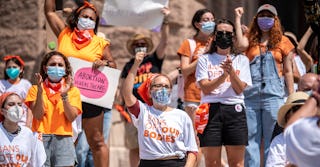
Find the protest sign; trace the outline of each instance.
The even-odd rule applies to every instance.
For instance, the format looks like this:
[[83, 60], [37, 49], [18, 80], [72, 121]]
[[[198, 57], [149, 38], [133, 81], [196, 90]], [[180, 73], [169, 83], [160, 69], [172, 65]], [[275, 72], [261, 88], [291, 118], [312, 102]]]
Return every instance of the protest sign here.
[[148, 29], [158, 29], [161, 27], [164, 15], [161, 13], [161, 9], [168, 4], [168, 0], [106, 0], [103, 8], [102, 15], [102, 19], [101, 24], [105, 25], [128, 26], [141, 27]]
[[119, 70], [107, 67], [100, 67], [99, 69], [95, 70], [92, 69], [92, 63], [87, 61], [72, 57], [68, 58], [73, 69], [74, 77], [74, 85], [80, 89], [81, 96], [81, 100], [85, 102], [106, 108], [111, 109], [114, 101], [115, 95], [116, 89], [117, 91], [119, 77], [121, 72]]

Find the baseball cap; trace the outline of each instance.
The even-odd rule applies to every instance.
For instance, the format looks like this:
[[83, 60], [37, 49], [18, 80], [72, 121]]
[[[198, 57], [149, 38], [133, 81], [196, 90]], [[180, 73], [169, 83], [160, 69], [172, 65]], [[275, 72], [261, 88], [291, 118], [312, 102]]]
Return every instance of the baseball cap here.
[[268, 4], [263, 4], [265, 5], [260, 6], [258, 9], [257, 13], [259, 13], [264, 10], [266, 10], [277, 16], [277, 12], [276, 8], [272, 5]]

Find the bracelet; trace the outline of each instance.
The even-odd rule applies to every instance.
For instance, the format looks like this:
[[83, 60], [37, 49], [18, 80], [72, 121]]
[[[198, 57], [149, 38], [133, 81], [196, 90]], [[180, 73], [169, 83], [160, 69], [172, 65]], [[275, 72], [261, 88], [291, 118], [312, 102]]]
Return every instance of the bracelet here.
[[68, 99], [68, 94], [64, 94], [66, 95], [61, 95], [62, 102], [63, 101], [67, 101]]

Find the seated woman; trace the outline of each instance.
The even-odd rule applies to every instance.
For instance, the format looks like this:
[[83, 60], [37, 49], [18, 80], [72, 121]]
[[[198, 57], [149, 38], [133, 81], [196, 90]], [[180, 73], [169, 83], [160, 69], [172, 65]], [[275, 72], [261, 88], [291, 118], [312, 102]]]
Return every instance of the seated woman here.
[[0, 96], [0, 145], [0, 166], [25, 166], [36, 167], [43, 166], [46, 159], [44, 147], [42, 141], [38, 140], [38, 138], [34, 137], [32, 131], [28, 128], [24, 126], [20, 126], [18, 123], [22, 118], [24, 112], [22, 107], [23, 103], [22, 98], [18, 94], [11, 92], [6, 92]]
[[169, 107], [172, 84], [167, 76], [159, 74], [158, 75], [154, 75], [145, 82], [139, 89], [146, 88], [144, 91], [138, 91], [146, 101], [147, 104], [141, 102], [133, 95], [132, 91], [135, 77], [139, 66], [146, 54], [143, 52], [137, 52], [136, 54], [134, 63], [125, 80], [124, 85], [127, 85], [122, 88], [122, 93], [126, 105], [129, 111], [132, 115], [133, 122], [138, 130], [138, 136], [140, 160], [140, 167], [151, 167], [163, 166], [172, 167], [193, 166], [195, 163], [198, 150], [193, 129], [193, 125], [189, 116], [181, 110]]

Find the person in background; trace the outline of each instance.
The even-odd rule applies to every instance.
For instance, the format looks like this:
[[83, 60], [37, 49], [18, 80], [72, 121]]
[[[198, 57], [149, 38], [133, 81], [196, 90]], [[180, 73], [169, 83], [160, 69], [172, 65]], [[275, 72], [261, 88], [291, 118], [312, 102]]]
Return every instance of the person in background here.
[[[248, 49], [244, 50], [250, 62], [250, 68], [252, 80], [252, 87], [248, 87], [244, 92], [245, 98], [246, 110], [248, 129], [248, 138], [249, 143], [246, 149], [245, 162], [245, 166], [254, 167], [260, 166], [260, 150], [261, 141], [263, 141], [264, 149], [264, 158], [261, 159], [264, 164], [267, 157], [271, 140], [272, 134], [277, 118], [277, 112], [284, 102], [285, 89], [287, 91], [289, 96], [294, 91], [293, 84], [293, 72], [292, 68], [293, 60], [293, 51], [294, 47], [288, 38], [283, 35], [280, 20], [277, 15], [277, 11], [275, 7], [269, 4], [264, 4], [258, 8], [256, 16], [254, 17], [249, 29], [248, 34], [238, 38], [238, 42], [239, 48]], [[236, 24], [240, 27], [239, 23], [242, 15], [237, 18]]]
[[[117, 68], [110, 51], [109, 45], [111, 43], [96, 35], [99, 23], [99, 17], [98, 12], [94, 5], [84, 0], [84, 4], [73, 11], [67, 19], [67, 24], [59, 17], [55, 11], [55, 0], [46, 0], [44, 6], [46, 18], [52, 30], [58, 38], [58, 51], [69, 57], [73, 57], [92, 62], [92, 68], [94, 70], [102, 66], [107, 66], [113, 68]], [[82, 118], [82, 125], [89, 145], [93, 155], [94, 165], [97, 166], [109, 166], [109, 149], [105, 141], [103, 133], [103, 127], [104, 113], [110, 114], [111, 110], [84, 102], [82, 102], [83, 111]]]
[[146, 103], [144, 103], [136, 98], [136, 96], [132, 93], [136, 75], [140, 65], [143, 61], [146, 54], [145, 52], [137, 52], [135, 56], [134, 62], [124, 82], [121, 92], [124, 98], [125, 104], [132, 115], [131, 117], [134, 125], [138, 130], [138, 136], [140, 160], [139, 167], [159, 167], [163, 166], [170, 167], [194, 167], [196, 160], [197, 146], [192, 122], [189, 116], [181, 110], [169, 107], [172, 84], [170, 80], [166, 75], [158, 74], [149, 77], [139, 88], [139, 93]]
[[[124, 81], [128, 74], [130, 72], [135, 60], [135, 56], [137, 52], [142, 52], [147, 53], [140, 65], [136, 75], [133, 89], [133, 93], [139, 100], [144, 102], [143, 100], [137, 92], [137, 91], [140, 86], [151, 74], [156, 73], [161, 73], [162, 64], [165, 57], [165, 51], [167, 46], [169, 33], [169, 24], [168, 19], [170, 12], [169, 7], [164, 7], [161, 11], [164, 16], [163, 24], [161, 28], [161, 35], [160, 42], [153, 53], [153, 44], [152, 39], [142, 34], [135, 34], [127, 41], [126, 46], [127, 50], [132, 56], [131, 60], [125, 64], [120, 77], [118, 94], [116, 104], [124, 110], [123, 107], [124, 105], [123, 96], [119, 91], [121, 87], [125, 87], [129, 85], [123, 85]], [[130, 167], [137, 167], [139, 163], [139, 155], [138, 134], [137, 130], [132, 123], [126, 120], [125, 127], [125, 144], [129, 151]]]
[[[301, 91], [309, 95], [313, 94], [312, 93], [312, 87], [317, 81], [318, 75], [313, 73], [306, 73], [305, 75], [301, 76], [300, 81], [299, 79], [298, 87], [296, 91]], [[284, 127], [283, 126], [279, 126], [278, 121], [275, 126], [273, 132], [271, 141], [272, 140], [284, 131]]]
[[[21, 57], [16, 55], [8, 55], [3, 58], [5, 63], [4, 74], [4, 79], [0, 79], [0, 95], [6, 92], [14, 92], [18, 94], [22, 99], [25, 99], [29, 89], [30, 89], [31, 85], [30, 81], [27, 80], [23, 78], [24, 72], [24, 66], [25, 64]], [[23, 103], [23, 107], [24, 111], [22, 119], [19, 121], [19, 125], [24, 125], [30, 128], [31, 128], [32, 120], [32, 113], [28, 107]]]
[[44, 145], [47, 158], [44, 166], [74, 166], [76, 161], [75, 149], [72, 136], [73, 134], [72, 127], [72, 123], [82, 111], [80, 93], [79, 89], [72, 85], [72, 69], [68, 60], [61, 52], [53, 51], [48, 53], [43, 57], [40, 68], [40, 72], [35, 74], [37, 85], [33, 85], [30, 89], [26, 98], [25, 103], [29, 106], [33, 113], [33, 120], [32, 129], [33, 131], [42, 135]]
[[[313, 35], [313, 31], [311, 27], [309, 27], [300, 40], [298, 44], [297, 49], [299, 54], [308, 55], [312, 58], [313, 61], [311, 65], [311, 72], [316, 73], [317, 73], [317, 69], [314, 68], [317, 66], [318, 56], [318, 48], [317, 50], [318, 42], [317, 37], [314, 33]], [[311, 42], [311, 48], [310, 46], [308, 53], [305, 49], [305, 48], [307, 44], [309, 39], [312, 39], [312, 36], [315, 36]], [[307, 72], [310, 72], [310, 70], [307, 69]]]
[[[287, 100], [284, 105], [280, 108], [278, 113], [277, 122], [280, 127], [285, 128], [287, 122], [290, 118], [305, 102], [309, 97], [308, 93], [303, 92], [299, 91], [295, 92], [288, 96]], [[287, 161], [286, 152], [286, 145], [283, 131], [275, 137], [272, 141], [270, 145], [267, 161], [266, 159], [266, 167], [285, 167], [290, 163]]]
[[320, 99], [319, 88], [320, 80], [318, 76], [316, 83], [312, 87], [312, 94], [307, 100], [304, 105], [289, 118], [285, 128], [284, 135], [286, 146], [286, 151], [287, 159], [290, 163], [292, 165], [300, 167], [312, 167], [319, 166], [320, 148], [319, 137], [320, 139], [320, 122], [319, 105]]
[[201, 90], [201, 103], [209, 103], [209, 116], [207, 125], [202, 134], [198, 134], [200, 142], [200, 146], [204, 154], [207, 167], [217, 166], [221, 166], [221, 147], [223, 144], [226, 148], [228, 163], [231, 166], [244, 166], [244, 161], [245, 147], [248, 141], [247, 134], [247, 125], [244, 104], [244, 97], [243, 92], [246, 87], [251, 85], [251, 78], [248, 58], [246, 56], [236, 53], [233, 43], [235, 40], [236, 35], [235, 28], [232, 22], [225, 19], [216, 21], [214, 35], [214, 39], [211, 44], [210, 50], [205, 54], [199, 57], [196, 69], [196, 80], [200, 86]]
[[44, 165], [46, 159], [44, 147], [42, 141], [35, 137], [30, 129], [24, 126], [19, 125], [18, 122], [22, 119], [23, 115], [23, 100], [19, 94], [11, 92], [4, 92], [0, 97], [0, 149], [0, 158], [1, 156], [0, 166], [22, 166], [39, 167]]
[[298, 88], [297, 91], [302, 91], [310, 95], [312, 94], [312, 87], [317, 81], [318, 75], [313, 73], [307, 73], [301, 77], [298, 84]]
[[[200, 88], [196, 85], [195, 70], [196, 72], [197, 59], [208, 50], [208, 46], [212, 39], [212, 33], [214, 32], [215, 24], [214, 19], [215, 21], [215, 15], [211, 10], [207, 9], [198, 9], [193, 16], [191, 23], [192, 26], [197, 33], [189, 39], [184, 39], [182, 43], [177, 52], [180, 58], [180, 71], [183, 77], [184, 84], [183, 84], [183, 107], [185, 111], [190, 117], [194, 125], [195, 121], [196, 110], [200, 104], [201, 92]], [[201, 150], [200, 148], [197, 160], [198, 165], [202, 157]]]

